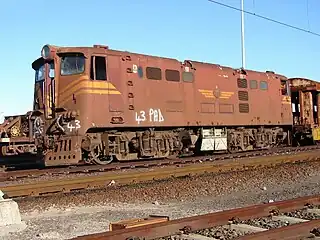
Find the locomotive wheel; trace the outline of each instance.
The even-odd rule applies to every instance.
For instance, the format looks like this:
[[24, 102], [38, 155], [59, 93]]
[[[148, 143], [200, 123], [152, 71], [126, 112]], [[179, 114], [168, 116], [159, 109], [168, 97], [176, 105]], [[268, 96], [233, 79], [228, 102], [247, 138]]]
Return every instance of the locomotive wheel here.
[[10, 133], [12, 137], [18, 137], [20, 134], [20, 130], [17, 126], [13, 126], [10, 130]]
[[113, 157], [114, 156], [106, 156], [104, 155], [102, 150], [101, 149], [101, 145], [102, 144], [98, 145], [93, 149], [91, 151], [89, 155], [89, 161], [92, 163], [100, 165], [105, 165], [109, 164], [114, 160]]
[[242, 151], [238, 148], [240, 147], [228, 147], [227, 151], [229, 154], [233, 154]]
[[85, 136], [82, 141], [82, 149], [84, 152], [84, 161], [85, 163], [101, 165], [105, 165], [109, 164], [114, 160], [114, 156], [110, 155], [106, 155], [105, 146], [105, 144], [101, 141], [101, 137], [99, 133], [97, 134], [89, 134]]
[[113, 156], [101, 156], [97, 155], [99, 156], [95, 156], [92, 158], [92, 162], [94, 162], [96, 164], [101, 165], [105, 165], [110, 164], [113, 160]]

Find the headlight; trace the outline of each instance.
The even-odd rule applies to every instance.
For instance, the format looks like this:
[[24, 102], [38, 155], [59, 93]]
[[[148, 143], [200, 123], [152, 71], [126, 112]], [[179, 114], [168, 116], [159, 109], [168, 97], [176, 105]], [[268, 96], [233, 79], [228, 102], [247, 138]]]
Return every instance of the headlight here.
[[45, 59], [49, 59], [51, 54], [49, 53], [51, 53], [50, 48], [48, 45], [46, 45], [42, 48], [41, 52], [41, 56]]

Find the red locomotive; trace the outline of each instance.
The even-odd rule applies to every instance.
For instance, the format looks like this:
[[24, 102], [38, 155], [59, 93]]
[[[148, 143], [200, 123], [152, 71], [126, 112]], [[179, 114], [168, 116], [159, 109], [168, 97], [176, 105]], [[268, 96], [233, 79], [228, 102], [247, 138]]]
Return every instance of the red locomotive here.
[[269, 148], [282, 145], [290, 145], [292, 141], [293, 120], [289, 82], [286, 77], [272, 72], [261, 72], [232, 68], [218, 65], [187, 60], [183, 62], [173, 59], [112, 50], [105, 46], [97, 45], [90, 47], [60, 47], [45, 45], [41, 51], [42, 57], [33, 62], [32, 66], [35, 71], [35, 90], [33, 110], [26, 115], [14, 118], [19, 123], [15, 129], [15, 136], [11, 135], [13, 125], [9, 122], [2, 125], [2, 154], [20, 154], [24, 152], [41, 154], [46, 166], [82, 164], [83, 163], [107, 164], [115, 159], [119, 161], [154, 158], [165, 158], [170, 156], [196, 154], [203, 152], [227, 151], [232, 152]]

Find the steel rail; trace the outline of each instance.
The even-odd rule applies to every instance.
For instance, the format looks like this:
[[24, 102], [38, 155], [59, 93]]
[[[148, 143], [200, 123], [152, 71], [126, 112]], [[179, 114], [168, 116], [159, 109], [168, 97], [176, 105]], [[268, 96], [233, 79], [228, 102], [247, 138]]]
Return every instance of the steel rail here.
[[313, 161], [318, 161], [320, 158], [320, 150], [317, 151], [300, 153], [293, 155], [266, 156], [241, 160], [234, 159], [217, 164], [213, 162], [179, 167], [174, 166], [166, 167], [152, 171], [144, 172], [124, 172], [116, 174], [112, 172], [105, 173], [97, 176], [82, 176], [77, 178], [37, 181], [34, 183], [27, 183], [14, 185], [0, 186], [0, 189], [11, 198], [31, 196], [49, 195], [61, 192], [70, 192], [80, 190], [99, 188], [107, 187], [109, 185], [127, 184], [158, 180], [167, 179], [173, 177], [179, 177], [197, 175], [209, 173], [219, 173], [233, 171], [245, 170], [263, 167], [273, 167], [280, 164], [300, 162]]
[[[294, 210], [301, 209], [309, 204], [314, 205], [320, 204], [320, 195], [316, 196], [308, 196], [295, 199], [276, 202], [264, 204], [260, 204], [246, 207], [228, 210], [196, 216], [172, 220], [165, 222], [117, 230], [107, 232], [81, 236], [72, 239], [75, 240], [123, 240], [135, 237], [146, 240], [175, 235], [180, 234], [185, 234], [199, 230], [228, 224], [232, 219], [246, 220], [254, 218], [265, 217], [276, 212], [286, 212]], [[310, 225], [315, 222], [311, 222]]]
[[239, 240], [268, 240], [272, 239], [291, 240], [296, 240], [300, 239], [304, 237], [312, 239], [313, 235], [311, 233], [314, 228], [319, 228], [320, 226], [320, 219], [316, 219], [318, 220], [311, 220], [307, 222], [300, 223], [294, 224], [287, 226], [269, 230], [268, 231], [256, 233], [245, 236], [236, 239]]
[[279, 149], [261, 150], [247, 152], [243, 152], [230, 154], [220, 154], [208, 156], [188, 157], [172, 159], [156, 160], [131, 161], [129, 162], [116, 162], [106, 165], [77, 165], [73, 166], [44, 169], [35, 169], [15, 170], [11, 170], [0, 173], [0, 182], [4, 181], [28, 178], [34, 178], [42, 176], [53, 175], [75, 174], [82, 173], [89, 173], [115, 171], [124, 169], [141, 168], [146, 168], [168, 166], [175, 164], [179, 164], [183, 165], [196, 163], [200, 161], [204, 162], [215, 161], [219, 161], [229, 159], [254, 157], [263, 156], [270, 156], [280, 154], [284, 154], [288, 155], [293, 153], [310, 151], [320, 149], [320, 146], [308, 146], [306, 147], [301, 147], [297, 148], [291, 147], [287, 147]]

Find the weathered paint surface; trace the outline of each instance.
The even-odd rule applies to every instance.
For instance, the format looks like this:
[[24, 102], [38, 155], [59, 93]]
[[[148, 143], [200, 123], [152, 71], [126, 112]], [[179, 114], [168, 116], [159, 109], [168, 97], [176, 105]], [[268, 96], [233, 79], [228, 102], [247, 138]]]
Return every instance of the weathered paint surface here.
[[[108, 48], [99, 47], [77, 48], [61, 48], [55, 47], [56, 54], [67, 52], [82, 52], [86, 56], [84, 72], [77, 75], [61, 76], [58, 67], [55, 71], [56, 81], [55, 88], [56, 96], [55, 100], [56, 106], [79, 111], [81, 128], [79, 133], [83, 133], [92, 127], [100, 127], [171, 126], [237, 126], [260, 125], [292, 125], [292, 118], [290, 101], [290, 95], [282, 95], [280, 90], [281, 86], [281, 80], [286, 80], [286, 77], [270, 72], [260, 72], [247, 70], [243, 72], [237, 69], [218, 65], [191, 61], [178, 62], [178, 60], [112, 50]], [[105, 56], [107, 66], [107, 80], [103, 81], [90, 79], [90, 62], [91, 56]], [[161, 80], [151, 80], [147, 78], [146, 67], [153, 67], [160, 68], [162, 72]], [[169, 81], [165, 79], [167, 69], [179, 71], [181, 81]], [[182, 75], [190, 71], [193, 75], [193, 81], [183, 81]], [[60, 58], [55, 54], [56, 65], [60, 64]], [[261, 89], [261, 84], [267, 85], [266, 89]], [[242, 81], [243, 87], [239, 87], [238, 81]]]

